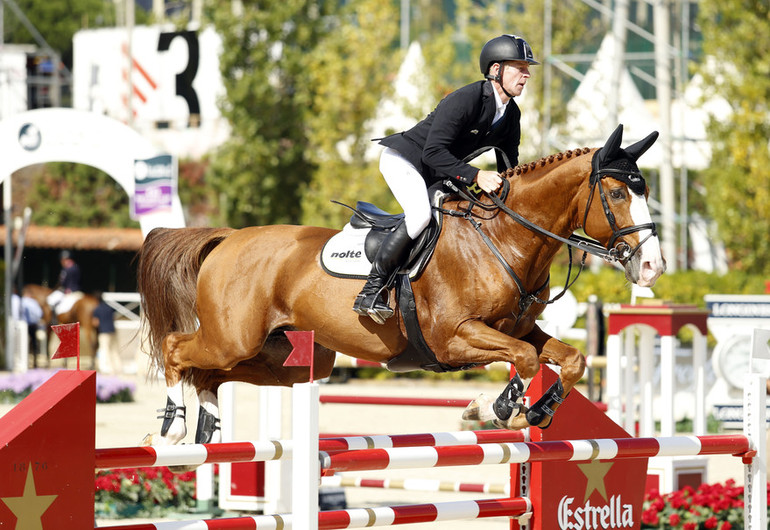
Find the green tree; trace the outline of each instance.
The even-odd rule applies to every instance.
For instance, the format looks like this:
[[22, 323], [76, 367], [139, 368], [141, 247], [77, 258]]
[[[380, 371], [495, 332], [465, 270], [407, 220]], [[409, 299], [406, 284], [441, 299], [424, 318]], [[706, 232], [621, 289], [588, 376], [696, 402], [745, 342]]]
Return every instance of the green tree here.
[[702, 0], [699, 5], [699, 22], [702, 29], [704, 55], [714, 61], [705, 60], [700, 70], [705, 79], [706, 97], [717, 96], [727, 101], [733, 114], [725, 121], [711, 120], [707, 130], [712, 149], [711, 164], [702, 174], [707, 191], [706, 200], [709, 214], [717, 223], [734, 267], [753, 273], [770, 274], [770, 173], [770, 154], [767, 147], [770, 134], [770, 54], [770, 6], [765, 0]]
[[[60, 54], [64, 63], [70, 68], [72, 67], [72, 36], [81, 29], [112, 26], [115, 22], [115, 7], [113, 3], [100, 0], [49, 0], [45, 1], [33, 0], [15, 0], [15, 4], [54, 50]], [[5, 43], [24, 44], [38, 44], [38, 43], [11, 6], [5, 6], [4, 15], [4, 39]], [[146, 14], [137, 9], [137, 22], [146, 19]]]
[[324, 4], [311, 0], [244, 0], [241, 13], [212, 1], [207, 4], [207, 12], [223, 41], [220, 67], [227, 95], [220, 108], [232, 127], [232, 137], [212, 155], [209, 176], [213, 188], [223, 197], [227, 224], [237, 227], [256, 224], [283, 223], [297, 223], [301, 216], [301, 195], [314, 170], [309, 154], [306, 122], [313, 88], [310, 82], [310, 55], [324, 33]]
[[139, 227], [139, 223], [130, 219], [128, 196], [121, 186], [107, 174], [90, 166], [66, 162], [46, 164], [42, 174], [34, 178], [31, 186], [27, 191], [22, 203], [32, 208], [31, 223], [43, 226], [100, 227]]
[[374, 115], [378, 104], [392, 89], [392, 79], [403, 55], [393, 52], [398, 32], [398, 14], [392, 3], [375, 0], [357, 0], [345, 6], [334, 20], [332, 28], [310, 56], [309, 81], [313, 91], [307, 123], [312, 160], [317, 168], [303, 198], [303, 222], [307, 224], [340, 227], [351, 212], [337, 205], [330, 204], [331, 198], [351, 205], [360, 199], [375, 203], [384, 208], [394, 210], [397, 206], [379, 172], [377, 159], [367, 154], [372, 145], [369, 124]]

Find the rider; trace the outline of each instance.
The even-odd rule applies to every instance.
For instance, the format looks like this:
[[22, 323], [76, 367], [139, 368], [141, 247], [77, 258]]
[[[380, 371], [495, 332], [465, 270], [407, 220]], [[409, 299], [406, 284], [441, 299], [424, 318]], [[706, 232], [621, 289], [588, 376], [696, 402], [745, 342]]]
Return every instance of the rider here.
[[[390, 277], [406, 257], [413, 241], [430, 222], [431, 210], [427, 188], [435, 182], [450, 178], [468, 186], [475, 184], [486, 193], [495, 192], [503, 182], [498, 172], [478, 169], [462, 161], [464, 157], [483, 147], [499, 147], [514, 166], [518, 163], [518, 148], [520, 141], [520, 111], [513, 98], [521, 94], [530, 75], [529, 66], [536, 65], [531, 48], [523, 38], [506, 33], [485, 43], [480, 55], [480, 69], [486, 80], [474, 82], [447, 95], [429, 115], [411, 129], [379, 139], [379, 143], [385, 146], [380, 159], [380, 170], [393, 194], [404, 211], [404, 222], [388, 235], [376, 255], [365, 285], [355, 300], [353, 310], [360, 315], [368, 315], [380, 325], [393, 315], [383, 292]], [[497, 168], [500, 172], [506, 169], [502, 156], [497, 152]]]
[[72, 252], [68, 250], [62, 250], [59, 256], [62, 269], [59, 276], [57, 289], [52, 292], [47, 298], [48, 305], [54, 310], [57, 315], [68, 311], [77, 300], [82, 297], [81, 286], [81, 273], [78, 265], [73, 258]]
[[65, 294], [81, 291], [80, 281], [81, 277], [80, 268], [73, 258], [71, 251], [67, 250], [63, 250], [60, 254], [60, 261], [62, 268], [59, 278], [59, 288], [63, 290]]

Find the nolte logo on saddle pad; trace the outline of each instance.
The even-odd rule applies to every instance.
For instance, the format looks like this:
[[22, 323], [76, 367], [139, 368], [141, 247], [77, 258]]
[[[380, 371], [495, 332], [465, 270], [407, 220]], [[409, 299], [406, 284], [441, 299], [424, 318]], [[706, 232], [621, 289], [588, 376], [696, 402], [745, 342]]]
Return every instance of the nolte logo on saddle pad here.
[[331, 253], [330, 256], [331, 258], [344, 259], [356, 259], [360, 258], [363, 254], [361, 250], [345, 250], [347, 251], [335, 252]]
[[321, 263], [325, 271], [335, 276], [354, 278], [365, 278], [371, 269], [371, 264], [365, 254], [365, 242], [369, 229], [355, 229], [348, 223], [341, 232], [330, 238], [324, 246], [321, 255]]

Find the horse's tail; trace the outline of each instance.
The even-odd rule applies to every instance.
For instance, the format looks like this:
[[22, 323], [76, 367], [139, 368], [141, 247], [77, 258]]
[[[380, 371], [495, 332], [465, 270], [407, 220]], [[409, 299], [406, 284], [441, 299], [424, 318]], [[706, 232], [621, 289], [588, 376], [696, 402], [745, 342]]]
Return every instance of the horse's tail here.
[[178, 229], [156, 228], [148, 234], [138, 254], [137, 283], [143, 309], [143, 349], [151, 356], [151, 365], [162, 373], [164, 365], [162, 350], [162, 342], [165, 336], [172, 332], [193, 333], [198, 327], [195, 307], [197, 278], [203, 260], [218, 244], [235, 230], [228, 228], [182, 228]]

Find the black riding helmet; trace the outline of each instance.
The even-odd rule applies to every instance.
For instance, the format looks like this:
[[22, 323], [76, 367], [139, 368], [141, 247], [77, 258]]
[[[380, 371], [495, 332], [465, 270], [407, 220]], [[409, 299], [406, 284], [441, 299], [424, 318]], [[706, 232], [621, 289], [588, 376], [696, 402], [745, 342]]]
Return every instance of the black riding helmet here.
[[494, 63], [501, 63], [505, 61], [526, 61], [528, 64], [535, 65], [541, 64], [534, 59], [531, 47], [524, 39], [516, 35], [510, 34], [504, 34], [487, 42], [482, 49], [479, 62], [481, 73], [487, 77], [490, 66]]

